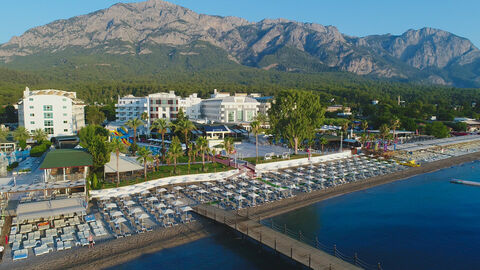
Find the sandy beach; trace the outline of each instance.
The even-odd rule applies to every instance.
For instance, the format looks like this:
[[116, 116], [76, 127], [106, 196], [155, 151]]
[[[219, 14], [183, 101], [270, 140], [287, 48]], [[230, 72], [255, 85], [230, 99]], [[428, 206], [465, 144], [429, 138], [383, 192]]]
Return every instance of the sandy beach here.
[[[66, 251], [52, 253], [46, 256], [35, 257], [31, 256], [28, 260], [15, 262], [4, 262], [0, 264], [0, 269], [36, 269], [40, 270], [47, 269], [99, 269], [111, 267], [134, 259], [144, 254], [153, 253], [165, 248], [170, 248], [200, 239], [215, 233], [219, 228], [203, 218], [198, 218], [196, 222], [170, 228], [157, 229], [150, 232], [129, 237], [116, 239], [99, 243], [93, 249], [83, 248], [77, 248]], [[323, 200], [337, 196], [408, 178], [417, 175], [430, 172], [460, 164], [474, 161], [480, 159], [480, 152], [439, 160], [425, 164], [420, 167], [412, 168], [386, 175], [382, 175], [365, 180], [346, 184], [325, 190], [320, 190], [309, 193], [301, 193], [294, 197], [270, 203], [253, 208], [240, 210], [239, 214], [255, 219], [266, 219], [287, 212], [310, 205]]]

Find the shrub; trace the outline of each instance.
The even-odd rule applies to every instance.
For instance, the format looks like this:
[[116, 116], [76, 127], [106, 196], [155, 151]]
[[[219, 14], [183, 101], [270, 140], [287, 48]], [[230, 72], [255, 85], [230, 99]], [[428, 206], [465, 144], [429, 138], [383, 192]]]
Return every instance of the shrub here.
[[51, 142], [47, 141], [43, 141], [40, 145], [33, 146], [30, 152], [30, 156], [33, 157], [39, 157], [43, 155], [50, 147], [51, 146]]
[[11, 171], [15, 168], [18, 167], [19, 163], [16, 161], [11, 164], [7, 166], [7, 171]]

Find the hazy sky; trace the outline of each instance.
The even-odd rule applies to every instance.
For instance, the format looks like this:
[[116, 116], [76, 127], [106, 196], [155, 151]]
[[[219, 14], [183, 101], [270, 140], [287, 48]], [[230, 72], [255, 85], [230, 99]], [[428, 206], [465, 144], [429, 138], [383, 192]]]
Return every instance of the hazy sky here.
[[[167, 0], [170, 2], [181, 5], [200, 13], [225, 16], [239, 16], [251, 21], [256, 21], [266, 18], [284, 18], [307, 22], [313, 22], [325, 25], [334, 25], [343, 33], [350, 35], [359, 36], [390, 33], [399, 34], [411, 28], [416, 29], [428, 26], [445, 30], [469, 39], [476, 45], [480, 46], [480, 0], [403, 0], [399, 1], [381, 0], [239, 0]], [[0, 43], [6, 42], [14, 35], [20, 35], [31, 27], [42, 25], [58, 19], [62, 19], [84, 14], [108, 7], [118, 2], [139, 2], [137, 1], [105, 0], [16, 0], [14, 1], [2, 1], [0, 11]]]

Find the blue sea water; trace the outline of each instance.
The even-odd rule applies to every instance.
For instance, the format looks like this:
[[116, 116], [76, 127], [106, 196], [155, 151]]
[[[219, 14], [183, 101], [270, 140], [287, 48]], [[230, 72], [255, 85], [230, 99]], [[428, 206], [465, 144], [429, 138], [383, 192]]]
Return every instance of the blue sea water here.
[[[480, 181], [480, 162], [473, 162], [414, 177], [408, 179], [337, 197], [275, 217], [273, 221], [277, 224], [285, 224], [292, 231], [301, 231], [308, 235], [317, 235], [320, 242], [329, 246], [336, 245], [341, 252], [350, 256], [356, 252], [360, 259], [371, 264], [381, 263], [383, 269], [480, 269], [480, 187], [453, 184], [449, 182], [452, 178], [476, 181]], [[293, 267], [287, 260], [257, 248], [254, 244], [237, 239], [230, 233], [224, 233], [145, 256], [114, 268], [119, 269], [214, 269], [289, 269]]]

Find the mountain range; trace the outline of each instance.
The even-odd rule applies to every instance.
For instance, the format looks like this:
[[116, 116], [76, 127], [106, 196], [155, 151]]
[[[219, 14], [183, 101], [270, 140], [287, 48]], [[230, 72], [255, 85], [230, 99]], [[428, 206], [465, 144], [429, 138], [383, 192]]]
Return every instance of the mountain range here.
[[213, 69], [253, 69], [273, 70], [291, 73], [347, 72], [370, 77], [401, 81], [408, 81], [465, 87], [480, 87], [480, 51], [467, 39], [439, 29], [427, 28], [407, 31], [400, 35], [387, 34], [356, 37], [343, 34], [336, 27], [281, 19], [267, 19], [257, 22], [251, 22], [241, 18], [204, 15], [174, 4], [159, 0], [152, 0], [144, 2], [114, 5], [109, 8], [36, 27], [0, 46], [0, 66], [12, 69], [38, 71], [55, 71], [67, 76], [81, 70], [94, 77], [116, 79], [120, 77], [156, 74], [168, 70], [192, 72]]

